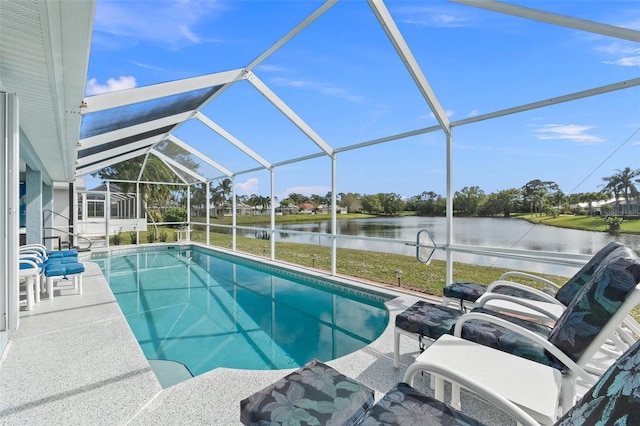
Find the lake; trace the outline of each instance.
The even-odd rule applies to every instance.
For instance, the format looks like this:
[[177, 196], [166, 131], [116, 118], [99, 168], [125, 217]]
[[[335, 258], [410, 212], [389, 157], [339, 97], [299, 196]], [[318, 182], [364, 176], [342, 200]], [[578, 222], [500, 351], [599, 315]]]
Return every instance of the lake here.
[[[640, 235], [612, 234], [607, 233], [566, 229], [531, 223], [524, 220], [511, 218], [475, 218], [454, 218], [453, 244], [463, 245], [534, 250], [592, 255], [609, 242], [616, 240], [640, 251]], [[446, 217], [425, 217], [409, 216], [399, 217], [337, 220], [338, 235], [355, 236], [389, 239], [394, 241], [375, 241], [352, 238], [338, 238], [338, 247], [385, 252], [407, 255], [415, 255], [415, 248], [406, 245], [405, 242], [414, 242], [419, 231], [427, 228], [438, 245], [444, 245], [446, 241]], [[534, 264], [520, 260], [504, 259], [474, 254], [454, 253], [454, 260], [459, 262], [527, 270], [534, 272], [569, 276], [575, 272], [577, 268], [550, 264]], [[319, 221], [306, 223], [277, 225], [276, 228], [297, 231], [312, 232], [316, 235], [277, 233], [276, 240], [281, 241], [330, 246], [330, 239], [325, 235], [331, 232], [331, 221]], [[437, 250], [433, 258], [445, 260], [445, 253], [441, 250]], [[250, 237], [255, 236], [255, 232], [239, 230], [237, 234]]]

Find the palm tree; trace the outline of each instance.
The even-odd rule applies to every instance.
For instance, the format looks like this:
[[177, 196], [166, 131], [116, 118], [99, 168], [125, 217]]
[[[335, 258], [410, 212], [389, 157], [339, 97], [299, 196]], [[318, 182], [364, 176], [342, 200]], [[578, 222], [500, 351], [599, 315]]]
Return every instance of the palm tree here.
[[638, 190], [634, 183], [634, 179], [640, 175], [640, 169], [633, 170], [629, 167], [626, 167], [622, 170], [617, 170], [618, 173], [616, 175], [619, 181], [619, 186], [623, 193], [626, 201], [625, 206], [625, 212], [629, 214], [630, 197], [636, 197], [638, 194]]
[[603, 187], [602, 192], [613, 196], [615, 200], [615, 207], [616, 213], [619, 213], [619, 202], [620, 194], [622, 191], [620, 176], [617, 174], [613, 174], [615, 175], [601, 178], [607, 183]]
[[211, 201], [214, 205], [217, 216], [217, 208], [222, 205], [229, 201], [232, 188], [232, 181], [228, 178], [224, 178], [219, 183], [213, 190], [211, 194]]

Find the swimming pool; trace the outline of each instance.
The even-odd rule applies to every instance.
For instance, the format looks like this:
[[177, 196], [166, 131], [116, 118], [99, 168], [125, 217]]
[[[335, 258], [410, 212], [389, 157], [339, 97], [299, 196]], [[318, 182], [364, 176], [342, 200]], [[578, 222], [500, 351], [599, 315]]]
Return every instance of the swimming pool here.
[[95, 253], [92, 258], [100, 267], [146, 357], [151, 360], [170, 360], [184, 364], [194, 376], [221, 367], [244, 369], [279, 369], [299, 367], [312, 358], [327, 361], [349, 354], [373, 342], [387, 326], [389, 315], [384, 302], [392, 298], [386, 294], [367, 291], [328, 280], [193, 246], [170, 246], [159, 249], [143, 249], [121, 253]]

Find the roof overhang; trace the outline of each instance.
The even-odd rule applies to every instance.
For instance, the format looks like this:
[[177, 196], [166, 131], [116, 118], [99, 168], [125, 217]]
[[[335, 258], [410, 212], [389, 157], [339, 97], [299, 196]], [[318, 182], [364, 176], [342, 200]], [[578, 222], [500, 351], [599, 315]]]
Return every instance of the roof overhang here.
[[87, 73], [95, 7], [95, 0], [77, 2], [21, 0], [17, 1], [0, 1], [0, 89], [17, 94], [19, 101], [19, 118], [21, 133], [21, 156], [22, 164], [32, 169], [41, 171], [45, 182], [55, 181], [72, 182], [75, 178], [75, 164], [81, 120], [80, 108], [84, 95]]

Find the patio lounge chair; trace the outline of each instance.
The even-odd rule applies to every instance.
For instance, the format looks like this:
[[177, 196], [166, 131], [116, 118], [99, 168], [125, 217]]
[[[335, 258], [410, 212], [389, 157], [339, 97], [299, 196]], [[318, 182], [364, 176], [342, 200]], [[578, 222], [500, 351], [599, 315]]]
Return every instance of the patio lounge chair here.
[[78, 257], [78, 251], [74, 249], [62, 250], [49, 251], [44, 245], [40, 244], [28, 244], [20, 247], [20, 252], [32, 252], [39, 253], [44, 261], [50, 258], [69, 257]]
[[[518, 271], [510, 271], [505, 273], [497, 280], [486, 286], [480, 284], [463, 282], [456, 282], [443, 287], [443, 304], [459, 303], [461, 310], [477, 307], [483, 307], [491, 300], [503, 296], [508, 296], [502, 300], [512, 300], [521, 305], [515, 307], [515, 313], [520, 314], [527, 311], [522, 307], [524, 306], [542, 313], [555, 321], [561, 314], [580, 289], [588, 280], [603, 260], [615, 249], [624, 246], [618, 242], [611, 242], [596, 253], [582, 268], [561, 286], [539, 276]], [[508, 280], [512, 277], [521, 277], [545, 286], [541, 291], [530, 286]], [[511, 298], [524, 299], [518, 301]]]
[[[513, 315], [532, 318], [552, 326], [557, 320], [607, 256], [624, 245], [618, 242], [610, 242], [593, 256], [589, 262], [585, 265], [561, 287], [541, 277], [517, 271], [511, 271], [504, 274], [496, 281], [487, 286], [485, 291], [474, 300], [475, 308], [485, 308]], [[617, 356], [635, 342], [636, 338], [640, 335], [640, 325], [632, 316], [627, 316], [620, 327], [611, 337], [614, 344], [619, 349], [618, 353], [609, 351], [610, 355]], [[526, 285], [506, 280], [506, 278], [515, 276], [526, 278], [546, 285], [546, 289], [538, 290]], [[462, 296], [459, 290], [457, 293]], [[550, 295], [553, 290], [553, 296]]]
[[83, 287], [82, 274], [86, 271], [83, 263], [76, 261], [74, 262], [61, 262], [51, 263], [46, 266], [44, 270], [44, 274], [46, 278], [48, 298], [53, 300], [54, 294], [53, 288], [54, 284], [54, 281], [67, 280], [72, 280], [74, 290], [77, 290], [79, 295], [83, 293]]
[[24, 280], [26, 293], [26, 310], [32, 310], [35, 302], [39, 302], [40, 298], [39, 296], [40, 290], [40, 277], [42, 270], [41, 264], [38, 263], [38, 260], [28, 255], [20, 255], [19, 260], [19, 276], [21, 281]]
[[74, 289], [78, 290], [79, 294], [82, 294], [82, 274], [85, 269], [83, 264], [78, 261], [78, 254], [77, 250], [72, 250], [48, 251], [44, 245], [38, 244], [31, 244], [20, 247], [20, 253], [21, 257], [28, 257], [37, 262], [40, 266], [40, 275], [36, 283], [36, 301], [40, 300], [40, 292], [44, 292], [44, 287], [42, 284], [46, 282], [46, 286], [49, 299], [53, 299], [53, 285], [55, 280], [65, 280], [71, 278], [73, 283]]
[[[619, 247], [606, 258], [574, 298], [553, 327], [547, 330], [539, 323], [535, 328], [522, 326], [523, 320], [515, 320], [509, 316], [497, 316], [490, 311], [474, 309], [471, 313], [460, 315], [459, 311], [448, 307], [420, 302], [425, 316], [413, 315], [412, 307], [396, 318], [396, 332], [394, 346], [394, 366], [398, 365], [399, 334], [418, 331], [421, 335], [435, 340], [444, 334], [452, 333], [457, 336], [550, 366], [563, 372], [563, 378], [566, 383], [563, 387], [564, 408], [572, 404], [575, 393], [575, 379], [578, 375], [591, 384], [593, 377], [587, 372], [587, 367], [593, 356], [602, 346], [634, 307], [640, 303], [640, 259], [636, 253], [627, 247]], [[435, 320], [431, 311], [436, 311]]]
[[[540, 425], [537, 421], [518, 406], [503, 396], [480, 383], [457, 373], [455, 369], [447, 368], [427, 360], [410, 366], [404, 377], [404, 382], [399, 383], [372, 406], [368, 398], [365, 405], [338, 395], [340, 389], [364, 390], [373, 393], [370, 389], [354, 380], [347, 378], [332, 368], [314, 360], [302, 368], [240, 402], [242, 424], [246, 425], [269, 424], [322, 424], [365, 425], [444, 425], [459, 424], [478, 425], [482, 423], [437, 399], [426, 395], [412, 387], [414, 379], [418, 373], [424, 371], [458, 384], [483, 398], [508, 414], [522, 425]], [[638, 381], [640, 366], [640, 341], [628, 350], [605, 372], [588, 392], [556, 422], [556, 426], [574, 426], [592, 424], [628, 426], [640, 424], [640, 388]], [[343, 418], [336, 422], [329, 422], [336, 409], [344, 410], [346, 406], [353, 415], [347, 420]], [[322, 402], [316, 397], [321, 390], [325, 390]], [[526, 388], [527, 382], [518, 384]]]

